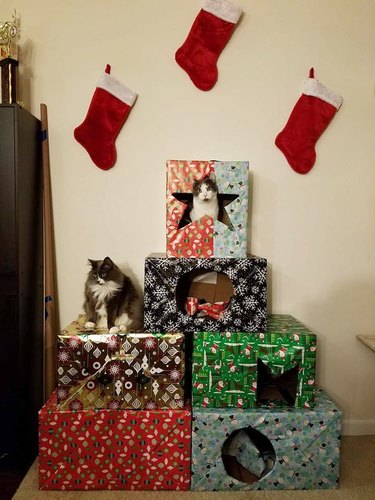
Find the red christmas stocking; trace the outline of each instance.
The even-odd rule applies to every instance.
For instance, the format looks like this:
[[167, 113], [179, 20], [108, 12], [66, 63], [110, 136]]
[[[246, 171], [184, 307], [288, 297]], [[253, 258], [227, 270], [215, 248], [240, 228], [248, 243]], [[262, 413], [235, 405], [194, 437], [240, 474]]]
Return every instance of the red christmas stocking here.
[[74, 138], [86, 149], [95, 165], [104, 170], [110, 169], [116, 163], [116, 156], [115, 141], [137, 97], [137, 94], [123, 85], [119, 80], [110, 75], [110, 65], [107, 65], [105, 72], [100, 78], [91, 101], [87, 114], [83, 123], [74, 130]]
[[327, 127], [343, 102], [343, 98], [335, 92], [329, 89], [314, 78], [314, 71], [312, 67], [309, 77], [304, 86], [302, 95], [297, 102], [284, 128], [277, 136], [275, 142], [276, 146], [282, 151], [292, 169], [301, 174], [306, 174], [311, 170], [315, 162], [316, 158], [315, 146], [319, 138]]
[[195, 86], [204, 91], [210, 90], [215, 84], [218, 78], [217, 61], [222, 51], [226, 45], [241, 15], [241, 9], [225, 0], [204, 0], [202, 8], [199, 13], [194, 22], [187, 38], [183, 44], [177, 51], [175, 55], [176, 61], [188, 74]]

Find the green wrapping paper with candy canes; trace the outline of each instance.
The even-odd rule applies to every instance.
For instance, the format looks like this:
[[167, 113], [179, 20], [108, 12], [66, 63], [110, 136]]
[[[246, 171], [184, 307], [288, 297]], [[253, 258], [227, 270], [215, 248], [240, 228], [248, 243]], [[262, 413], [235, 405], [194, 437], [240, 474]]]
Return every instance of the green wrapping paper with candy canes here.
[[[194, 334], [193, 369], [193, 405], [198, 407], [212, 407], [221, 408], [228, 407], [249, 408], [258, 406], [271, 407], [293, 406], [303, 408], [309, 408], [314, 404], [316, 351], [316, 335], [300, 322], [288, 315], [270, 315], [268, 319], [267, 331], [262, 333], [220, 332], [198, 332]], [[283, 396], [294, 383], [295, 393], [291, 401]], [[273, 397], [274, 393], [279, 394], [275, 387], [279, 388], [281, 397]], [[275, 389], [268, 391], [267, 383]], [[259, 387], [262, 387], [262, 394], [258, 393]], [[286, 388], [283, 393], [284, 384]]]

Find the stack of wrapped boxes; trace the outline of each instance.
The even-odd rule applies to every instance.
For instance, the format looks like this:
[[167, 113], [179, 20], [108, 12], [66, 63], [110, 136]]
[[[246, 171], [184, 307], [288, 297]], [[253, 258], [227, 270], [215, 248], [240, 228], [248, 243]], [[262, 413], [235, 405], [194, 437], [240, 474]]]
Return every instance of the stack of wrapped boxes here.
[[[73, 489], [206, 490], [279, 489], [313, 489], [338, 487], [341, 414], [326, 393], [315, 388], [316, 336], [292, 316], [267, 314], [267, 259], [247, 254], [248, 162], [194, 161], [167, 161], [167, 254], [152, 254], [145, 259], [144, 306], [144, 331], [112, 335], [105, 331], [85, 332], [83, 317], [72, 323], [58, 338], [58, 388], [40, 412], [39, 489], [69, 490]], [[181, 223], [191, 198], [194, 180], [203, 178], [211, 173], [215, 174], [222, 209], [220, 221], [207, 216], [195, 222]]]

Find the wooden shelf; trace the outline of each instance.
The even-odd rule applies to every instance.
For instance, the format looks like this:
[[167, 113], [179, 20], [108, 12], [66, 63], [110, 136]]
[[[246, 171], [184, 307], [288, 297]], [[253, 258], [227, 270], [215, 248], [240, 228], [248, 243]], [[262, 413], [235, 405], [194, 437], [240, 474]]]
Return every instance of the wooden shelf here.
[[375, 352], [375, 335], [357, 335], [357, 338], [364, 344], [373, 351]]

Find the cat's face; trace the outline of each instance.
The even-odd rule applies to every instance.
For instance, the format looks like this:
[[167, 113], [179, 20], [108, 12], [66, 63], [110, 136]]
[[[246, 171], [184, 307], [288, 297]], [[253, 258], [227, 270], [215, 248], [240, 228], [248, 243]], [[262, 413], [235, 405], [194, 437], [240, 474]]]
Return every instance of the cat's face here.
[[103, 260], [94, 260], [88, 259], [91, 266], [91, 269], [89, 273], [89, 279], [101, 285], [110, 280], [114, 278], [115, 273], [115, 265], [112, 260], [108, 256]]
[[217, 193], [218, 189], [215, 180], [211, 177], [207, 177], [201, 180], [196, 180], [193, 185], [193, 196], [203, 202], [209, 201], [217, 197]]

